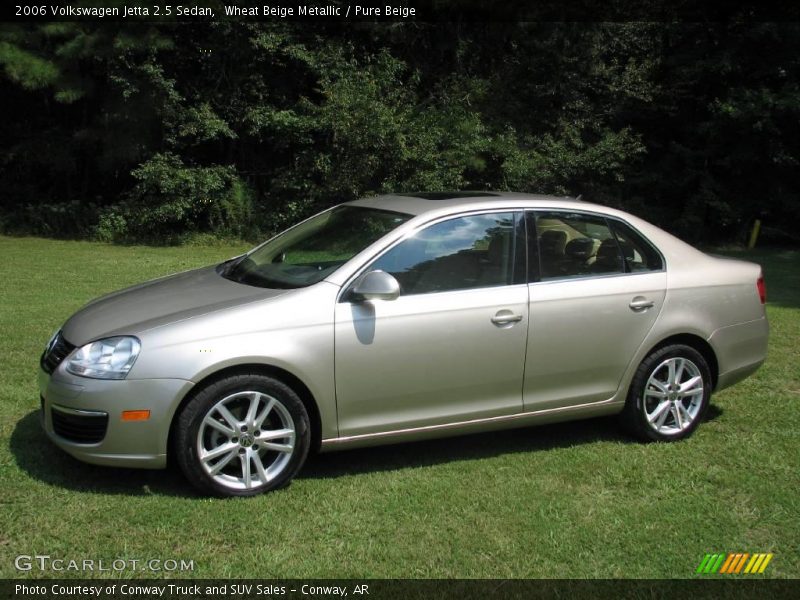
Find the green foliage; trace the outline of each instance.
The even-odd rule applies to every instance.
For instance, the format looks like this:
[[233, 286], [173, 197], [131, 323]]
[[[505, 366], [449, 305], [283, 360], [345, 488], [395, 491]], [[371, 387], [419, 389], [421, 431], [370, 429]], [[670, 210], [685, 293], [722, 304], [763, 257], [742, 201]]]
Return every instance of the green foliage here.
[[[468, 170], [480, 171], [482, 167], [481, 155], [486, 152], [491, 139], [479, 114], [461, 102], [429, 107], [417, 106], [416, 101], [423, 92], [418, 81], [405, 65], [383, 50], [369, 60], [340, 59], [319, 82], [322, 101], [315, 104], [304, 102], [299, 105], [304, 120], [313, 124], [313, 135], [300, 157], [312, 175], [311, 180], [315, 183], [307, 193], [321, 202], [333, 196], [349, 200], [359, 195], [398, 191], [457, 189], [469, 185]], [[323, 150], [313, 140], [326, 141]]]
[[7, 77], [27, 90], [37, 90], [52, 84], [57, 79], [59, 72], [55, 65], [3, 40], [0, 44], [0, 62], [3, 66]]
[[800, 182], [796, 175], [800, 152], [800, 25], [793, 23], [511, 23], [368, 24], [311, 27], [296, 22], [135, 24], [72, 22], [6, 26], [0, 33], [0, 84], [8, 114], [25, 117], [0, 120], [0, 227], [6, 230], [117, 240], [145, 239], [170, 243], [202, 234], [260, 237], [318, 209], [362, 195], [396, 191], [460, 189], [504, 189], [576, 195], [630, 209], [688, 238], [741, 239], [754, 217], [777, 229], [800, 217]]
[[113, 241], [147, 240], [151, 242], [172, 243], [180, 242], [184, 234], [207, 230], [228, 237], [247, 237], [252, 216], [252, 198], [250, 192], [238, 177], [234, 168], [229, 166], [197, 167], [186, 166], [174, 153], [157, 154], [131, 172], [137, 182], [121, 203], [113, 206], [103, 213], [96, 229], [96, 235], [100, 240]]
[[181, 121], [176, 127], [175, 137], [170, 140], [174, 142], [179, 139], [189, 138], [198, 143], [223, 138], [235, 139], [237, 136], [227, 123], [216, 114], [208, 103], [202, 103], [196, 107], [190, 107], [180, 114]]
[[545, 134], [541, 138], [529, 140], [532, 147], [529, 151], [519, 147], [512, 138], [507, 147], [507, 158], [503, 164], [504, 181], [509, 189], [539, 189], [558, 194], [570, 193], [570, 183], [577, 181], [588, 182], [594, 179], [610, 178], [617, 181], [624, 181], [624, 167], [645, 149], [636, 135], [628, 128], [618, 131], [605, 130], [600, 138], [592, 143], [587, 143], [580, 134], [580, 130], [566, 123], [561, 135]]
[[14, 212], [0, 215], [0, 228], [9, 231], [37, 231], [42, 235], [58, 238], [83, 237], [91, 237], [98, 207], [94, 204], [73, 200], [68, 202], [58, 203], [26, 203], [19, 206]]

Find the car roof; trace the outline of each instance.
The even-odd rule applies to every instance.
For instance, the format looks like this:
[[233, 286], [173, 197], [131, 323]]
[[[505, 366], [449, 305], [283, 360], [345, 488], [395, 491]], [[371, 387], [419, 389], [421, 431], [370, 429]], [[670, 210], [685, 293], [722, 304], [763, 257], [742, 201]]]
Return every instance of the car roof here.
[[450, 192], [427, 192], [390, 194], [358, 199], [346, 205], [395, 211], [416, 216], [444, 209], [480, 209], [491, 208], [494, 204], [505, 208], [539, 207], [544, 208], [589, 208], [591, 205], [569, 197], [511, 192], [479, 191], [454, 191]]

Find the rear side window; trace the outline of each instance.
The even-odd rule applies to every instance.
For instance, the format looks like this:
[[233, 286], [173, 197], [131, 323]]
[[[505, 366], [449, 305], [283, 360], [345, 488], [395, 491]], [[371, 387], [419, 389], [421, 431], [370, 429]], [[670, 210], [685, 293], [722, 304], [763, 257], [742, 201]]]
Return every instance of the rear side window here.
[[536, 212], [535, 227], [539, 253], [540, 275], [542, 280], [582, 277], [605, 274], [624, 273], [625, 267], [617, 238], [611, 230], [605, 218], [586, 213], [555, 212]]
[[659, 252], [637, 232], [627, 225], [618, 221], [610, 220], [611, 227], [617, 239], [625, 262], [626, 272], [660, 271], [664, 268], [663, 260]]

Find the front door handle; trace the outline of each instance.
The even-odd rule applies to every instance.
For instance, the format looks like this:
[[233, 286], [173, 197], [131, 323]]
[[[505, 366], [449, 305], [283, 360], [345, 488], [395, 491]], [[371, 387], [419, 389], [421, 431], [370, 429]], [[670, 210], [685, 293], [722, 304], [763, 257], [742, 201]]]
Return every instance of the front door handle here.
[[491, 319], [492, 323], [499, 326], [511, 325], [522, 320], [523, 316], [512, 312], [508, 310], [502, 310], [497, 313]]
[[642, 296], [638, 296], [633, 298], [629, 304], [629, 306], [633, 311], [637, 312], [641, 312], [654, 306], [654, 301], [649, 300]]

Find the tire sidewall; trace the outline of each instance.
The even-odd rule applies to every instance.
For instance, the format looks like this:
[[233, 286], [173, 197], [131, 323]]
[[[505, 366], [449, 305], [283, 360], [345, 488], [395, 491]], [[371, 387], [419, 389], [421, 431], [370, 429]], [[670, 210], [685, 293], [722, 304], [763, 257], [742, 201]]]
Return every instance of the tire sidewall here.
[[[178, 463], [188, 480], [201, 490], [219, 496], [251, 496], [278, 489], [287, 485], [305, 462], [310, 446], [310, 431], [308, 414], [301, 400], [293, 390], [278, 380], [262, 375], [254, 374], [229, 377], [208, 386], [195, 395], [184, 408], [178, 417], [177, 440], [176, 447]], [[214, 480], [203, 468], [197, 452], [197, 436], [203, 420], [211, 409], [221, 400], [233, 394], [245, 391], [254, 391], [261, 392], [274, 398], [286, 408], [292, 419], [295, 430], [295, 449], [287, 465], [276, 478], [264, 485], [249, 489], [231, 489]]]

